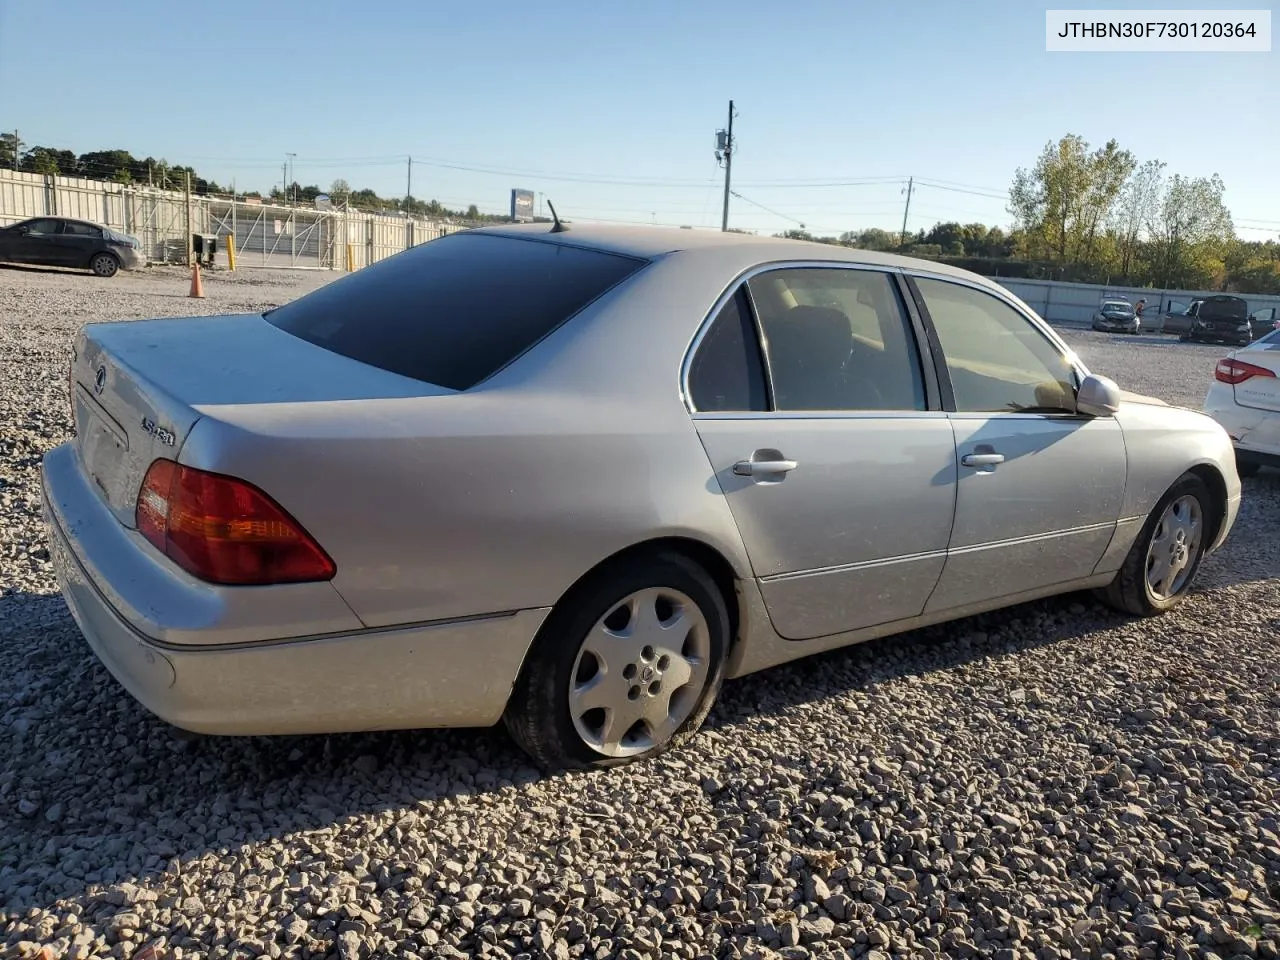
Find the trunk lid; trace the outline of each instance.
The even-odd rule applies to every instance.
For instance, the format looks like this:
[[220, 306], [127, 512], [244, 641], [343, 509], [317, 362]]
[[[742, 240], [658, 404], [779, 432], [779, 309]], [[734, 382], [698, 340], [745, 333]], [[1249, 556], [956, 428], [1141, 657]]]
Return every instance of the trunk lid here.
[[1232, 354], [1237, 360], [1274, 371], [1275, 377], [1253, 376], [1234, 386], [1235, 401], [1241, 406], [1271, 411], [1280, 411], [1280, 334], [1246, 348]]
[[453, 392], [394, 374], [331, 353], [278, 329], [256, 314], [86, 324], [74, 341], [71, 375], [76, 448], [82, 467], [122, 524], [134, 527], [137, 495], [146, 470], [156, 458], [177, 459], [185, 439], [201, 416], [216, 415], [218, 407], [268, 403], [349, 400], [416, 396]]

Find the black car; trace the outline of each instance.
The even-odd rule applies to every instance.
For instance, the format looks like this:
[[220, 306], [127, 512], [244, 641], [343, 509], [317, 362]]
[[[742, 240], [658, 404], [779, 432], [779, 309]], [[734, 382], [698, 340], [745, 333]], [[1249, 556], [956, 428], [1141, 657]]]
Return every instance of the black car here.
[[86, 221], [59, 217], [38, 217], [0, 229], [0, 261], [6, 262], [87, 269], [101, 277], [112, 277], [121, 269], [137, 269], [147, 265], [139, 241], [132, 237]]
[[1248, 345], [1254, 338], [1253, 326], [1250, 321], [1247, 302], [1241, 298], [1228, 295], [1216, 295], [1195, 300], [1186, 314], [1191, 318], [1189, 329], [1179, 338], [1184, 341], [1215, 342]]

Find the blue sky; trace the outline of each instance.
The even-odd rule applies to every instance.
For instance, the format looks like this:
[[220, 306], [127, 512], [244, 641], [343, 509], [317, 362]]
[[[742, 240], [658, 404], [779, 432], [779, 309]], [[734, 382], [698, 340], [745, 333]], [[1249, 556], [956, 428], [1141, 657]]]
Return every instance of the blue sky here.
[[1045, 52], [1045, 5], [1027, 2], [683, 0], [515, 2], [402, 0], [179, 3], [133, 0], [106, 16], [75, 15], [65, 3], [0, 0], [0, 126], [19, 129], [24, 142], [84, 151], [118, 147], [194, 166], [217, 181], [264, 191], [280, 181], [285, 152], [294, 152], [294, 179], [327, 187], [336, 176], [391, 196], [404, 194], [408, 155], [414, 156], [413, 195], [502, 213], [514, 186], [549, 196], [564, 217], [719, 226], [722, 178], [713, 158], [715, 130], [725, 124], [728, 99], [737, 102], [734, 188], [750, 201], [732, 199], [731, 225], [774, 233], [802, 222], [817, 233], [901, 224], [906, 176], [935, 181], [914, 193], [909, 228], [949, 219], [1008, 224], [1003, 196], [1018, 165], [1030, 166], [1045, 143], [1073, 131], [1097, 146], [1114, 136], [1141, 159], [1158, 158], [1185, 176], [1222, 175], [1240, 236], [1254, 240], [1280, 235], [1280, 53], [1238, 54], [1094, 54]]

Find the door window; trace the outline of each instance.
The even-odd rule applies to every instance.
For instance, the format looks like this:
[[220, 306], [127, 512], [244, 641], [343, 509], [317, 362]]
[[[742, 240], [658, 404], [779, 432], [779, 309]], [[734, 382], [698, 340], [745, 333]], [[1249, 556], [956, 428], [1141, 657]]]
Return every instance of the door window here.
[[42, 218], [28, 221], [26, 234], [33, 237], [40, 236], [50, 236], [57, 235], [60, 231], [61, 221], [53, 219]]
[[63, 234], [73, 236], [97, 238], [102, 238], [102, 230], [92, 224], [76, 222], [64, 222]]
[[767, 271], [747, 281], [760, 324], [777, 411], [827, 410], [831, 411], [926, 410], [925, 391], [918, 352], [892, 279], [883, 272], [837, 268], [796, 268]]
[[1029, 320], [1000, 298], [968, 286], [924, 277], [915, 279], [937, 332], [951, 380], [958, 412], [1075, 412], [1075, 372], [1066, 358]]
[[694, 406], [699, 412], [762, 411], [767, 409], [767, 394], [765, 376], [756, 333], [744, 289], [740, 287], [715, 318], [694, 355], [689, 370], [689, 387]]

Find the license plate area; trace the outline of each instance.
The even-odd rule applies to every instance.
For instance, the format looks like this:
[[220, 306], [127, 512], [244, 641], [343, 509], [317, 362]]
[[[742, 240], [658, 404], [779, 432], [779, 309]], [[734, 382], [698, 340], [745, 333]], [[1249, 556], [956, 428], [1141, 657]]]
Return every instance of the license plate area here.
[[123, 502], [119, 486], [128, 470], [129, 437], [127, 431], [81, 387], [77, 385], [76, 407], [77, 435], [81, 459], [87, 474], [101, 491], [109, 504], [116, 506]]

